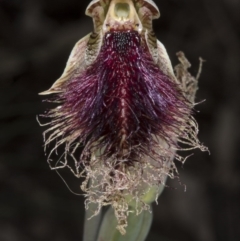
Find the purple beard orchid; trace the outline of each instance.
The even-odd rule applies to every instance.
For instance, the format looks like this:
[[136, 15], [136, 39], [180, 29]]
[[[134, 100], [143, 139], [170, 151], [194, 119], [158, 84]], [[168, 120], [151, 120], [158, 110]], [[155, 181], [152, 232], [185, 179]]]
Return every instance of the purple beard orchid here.
[[[99, 209], [105, 205], [112, 205], [115, 210], [119, 230], [124, 233], [130, 203], [134, 202], [138, 213], [148, 208], [149, 204], [143, 197], [153, 186], [158, 190], [159, 185], [164, 185], [167, 176], [173, 178], [178, 174], [173, 159], [183, 162], [186, 159], [175, 153], [178, 150], [199, 148], [206, 151], [204, 146], [200, 144], [197, 137], [198, 129], [197, 125], [191, 114], [194, 106], [194, 98], [197, 87], [197, 80], [189, 74], [187, 70], [190, 66], [183, 54], [179, 53], [180, 62], [174, 74], [168, 55], [164, 47], [156, 38], [152, 28], [152, 20], [160, 16], [159, 10], [152, 0], [93, 0], [89, 5], [86, 11], [87, 15], [93, 18], [94, 24], [94, 31], [82, 39], [75, 45], [63, 74], [48, 91], [40, 93], [44, 95], [53, 94], [52, 102], [57, 103], [57, 107], [48, 111], [43, 116], [52, 120], [46, 124], [50, 127], [44, 132], [45, 146], [56, 142], [49, 156], [49, 162], [52, 155], [61, 144], [65, 146], [63, 158], [52, 169], [68, 167], [76, 176], [85, 178], [81, 186], [86, 195], [86, 207], [90, 203], [98, 203]], [[158, 196], [158, 191], [155, 192], [154, 201]]]

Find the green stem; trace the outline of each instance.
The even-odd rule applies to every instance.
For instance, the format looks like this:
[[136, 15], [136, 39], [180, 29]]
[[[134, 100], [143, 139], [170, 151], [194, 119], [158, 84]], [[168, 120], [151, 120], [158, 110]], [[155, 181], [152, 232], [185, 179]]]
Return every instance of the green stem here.
[[83, 241], [96, 241], [100, 225], [102, 216], [101, 214], [101, 210], [100, 213], [96, 216], [95, 216], [90, 219], [89, 219], [94, 213], [94, 212], [97, 208], [97, 204], [90, 203], [88, 208], [85, 212], [85, 216], [84, 227]]
[[152, 212], [147, 211], [143, 211], [141, 214], [137, 215], [134, 212], [129, 214], [128, 219], [128, 226], [126, 229], [126, 233], [127, 234], [123, 235], [116, 229], [117, 223], [116, 216], [115, 218], [114, 210], [110, 207], [106, 213], [103, 219], [102, 223], [97, 240], [98, 241], [143, 241], [145, 240], [150, 229], [150, 228], [152, 221]]

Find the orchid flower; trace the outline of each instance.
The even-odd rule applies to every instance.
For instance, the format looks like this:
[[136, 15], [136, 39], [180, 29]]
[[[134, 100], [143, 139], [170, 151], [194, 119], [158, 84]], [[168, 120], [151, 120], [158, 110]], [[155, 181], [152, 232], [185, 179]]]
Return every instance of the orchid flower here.
[[[182, 52], [178, 53], [180, 63], [174, 70], [165, 48], [161, 42], [157, 39], [153, 30], [152, 21], [160, 17], [159, 9], [152, 0], [92, 0], [87, 8], [86, 15], [92, 17], [94, 26], [93, 31], [76, 43], [72, 51], [63, 74], [48, 90], [39, 94], [44, 95], [52, 94], [51, 102], [55, 103], [55, 107], [41, 116], [51, 120], [46, 124], [48, 128], [44, 133], [45, 148], [55, 142], [48, 158], [51, 168], [56, 169], [68, 167], [77, 177], [84, 178], [81, 188], [86, 198], [85, 204], [87, 209], [92, 203], [97, 207], [93, 215], [97, 215], [103, 206], [110, 205], [116, 218], [117, 229], [124, 235], [128, 224], [128, 217], [132, 211], [135, 215], [139, 215], [145, 210], [151, 210], [150, 204], [157, 199], [165, 184], [167, 177], [173, 178], [179, 175], [174, 160], [184, 162], [185, 158], [175, 151], [198, 149], [207, 150], [197, 139], [198, 126], [192, 114], [195, 104], [194, 99], [197, 88], [197, 79], [190, 75], [188, 71], [190, 65]], [[51, 155], [63, 144], [64, 152], [62, 158], [53, 166]]]

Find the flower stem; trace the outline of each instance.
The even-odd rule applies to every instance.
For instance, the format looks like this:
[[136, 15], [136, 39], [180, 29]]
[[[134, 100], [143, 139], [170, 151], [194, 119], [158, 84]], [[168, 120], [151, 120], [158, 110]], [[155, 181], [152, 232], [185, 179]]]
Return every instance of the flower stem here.
[[85, 213], [84, 228], [83, 241], [96, 241], [99, 229], [101, 222], [102, 217], [101, 212], [97, 215], [91, 218], [91, 217], [93, 214], [94, 210], [98, 209], [97, 208], [97, 204], [93, 203], [90, 203], [88, 207], [88, 209], [86, 209]]
[[152, 221], [152, 212], [147, 211], [143, 211], [141, 214], [137, 215], [133, 211], [131, 214], [130, 212], [127, 220], [128, 224], [125, 235], [123, 235], [116, 229], [117, 223], [116, 216], [115, 218], [114, 210], [110, 207], [104, 216], [97, 240], [98, 241], [127, 241], [125, 240], [132, 241], [143, 241], [145, 240], [150, 229], [150, 228]]

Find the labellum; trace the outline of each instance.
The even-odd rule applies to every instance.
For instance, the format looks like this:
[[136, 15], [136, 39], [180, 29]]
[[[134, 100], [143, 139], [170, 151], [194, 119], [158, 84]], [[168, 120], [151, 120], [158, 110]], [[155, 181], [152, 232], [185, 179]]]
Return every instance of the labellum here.
[[76, 44], [70, 56], [63, 74], [48, 91], [40, 93], [44, 95], [53, 94], [51, 101], [57, 103], [57, 107], [46, 112], [43, 117], [50, 118], [49, 127], [44, 133], [45, 144], [46, 148], [52, 142], [56, 143], [49, 155], [49, 161], [53, 152], [61, 145], [65, 146], [64, 156], [53, 169], [68, 167], [76, 176], [85, 178], [81, 186], [86, 195], [86, 207], [91, 203], [98, 203], [99, 209], [105, 205], [113, 205], [118, 223], [118, 229], [123, 233], [127, 225], [126, 220], [130, 204], [136, 208], [136, 214], [148, 208], [149, 202], [143, 198], [153, 187], [157, 190], [153, 199], [157, 198], [160, 185], [164, 185], [167, 176], [173, 178], [178, 174], [173, 159], [184, 162], [184, 158], [174, 152], [178, 150], [199, 148], [205, 151], [205, 147], [200, 144], [197, 138], [198, 127], [191, 114], [194, 103], [194, 98], [197, 86], [197, 80], [188, 73], [189, 64], [182, 53], [178, 53], [180, 62], [174, 73], [167, 53], [163, 45], [157, 40], [152, 28], [152, 20], [160, 16], [159, 10], [152, 0], [94, 0], [89, 5], [86, 11], [87, 15], [93, 18], [94, 30]]

